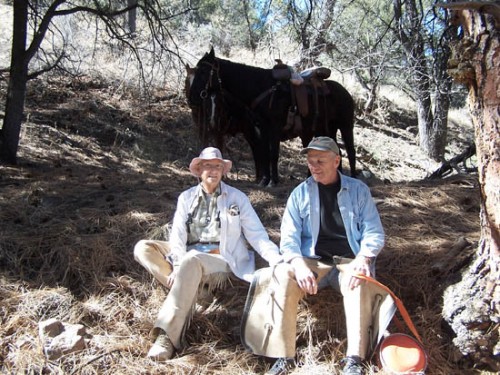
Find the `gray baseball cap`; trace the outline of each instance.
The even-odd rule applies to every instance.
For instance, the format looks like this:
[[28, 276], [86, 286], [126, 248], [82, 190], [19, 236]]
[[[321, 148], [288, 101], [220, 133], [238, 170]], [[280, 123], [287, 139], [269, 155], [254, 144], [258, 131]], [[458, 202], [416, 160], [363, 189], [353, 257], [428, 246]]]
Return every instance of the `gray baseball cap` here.
[[339, 148], [337, 144], [332, 138], [325, 136], [320, 136], [312, 139], [306, 148], [302, 149], [299, 154], [305, 154], [311, 149], [315, 150], [324, 151], [331, 151], [340, 156]]

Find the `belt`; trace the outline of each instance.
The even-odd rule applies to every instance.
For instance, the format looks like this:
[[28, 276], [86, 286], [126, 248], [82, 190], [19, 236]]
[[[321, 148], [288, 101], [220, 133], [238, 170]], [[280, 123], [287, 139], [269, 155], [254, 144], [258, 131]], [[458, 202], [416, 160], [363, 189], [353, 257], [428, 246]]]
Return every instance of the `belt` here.
[[190, 245], [188, 245], [188, 249], [194, 249], [205, 253], [214, 254], [220, 254], [219, 246], [219, 242], [197, 242]]
[[203, 251], [210, 254], [220, 254], [219, 246], [219, 242], [201, 242], [201, 241], [198, 243], [202, 245], [215, 246], [216, 244], [217, 248], [208, 249]]

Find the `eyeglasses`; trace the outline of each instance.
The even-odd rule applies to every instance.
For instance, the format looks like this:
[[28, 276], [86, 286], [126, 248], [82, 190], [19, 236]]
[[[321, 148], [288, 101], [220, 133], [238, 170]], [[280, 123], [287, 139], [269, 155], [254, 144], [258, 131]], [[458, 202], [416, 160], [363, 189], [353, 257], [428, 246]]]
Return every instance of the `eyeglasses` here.
[[221, 171], [223, 170], [223, 164], [217, 163], [219, 164], [214, 164], [202, 163], [201, 165], [202, 169], [208, 170], [212, 170]]

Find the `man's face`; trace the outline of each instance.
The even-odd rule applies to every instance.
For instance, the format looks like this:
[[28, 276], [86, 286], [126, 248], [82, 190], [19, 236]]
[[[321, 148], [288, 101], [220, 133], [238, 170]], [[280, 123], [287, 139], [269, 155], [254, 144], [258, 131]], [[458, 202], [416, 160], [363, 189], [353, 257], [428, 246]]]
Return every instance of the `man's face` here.
[[308, 150], [307, 155], [307, 164], [312, 176], [316, 182], [326, 185], [331, 184], [337, 181], [338, 177], [337, 170], [340, 163], [340, 156], [331, 151]]
[[208, 160], [202, 162], [201, 167], [201, 176], [202, 182], [210, 186], [217, 186], [222, 178], [224, 168], [223, 163], [219, 160]]

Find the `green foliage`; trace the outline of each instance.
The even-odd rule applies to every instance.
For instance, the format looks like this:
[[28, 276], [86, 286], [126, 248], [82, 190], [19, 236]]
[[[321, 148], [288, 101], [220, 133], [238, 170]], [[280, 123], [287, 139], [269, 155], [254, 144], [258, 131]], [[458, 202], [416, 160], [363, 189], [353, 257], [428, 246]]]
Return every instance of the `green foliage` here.
[[358, 76], [367, 81], [372, 80], [375, 73], [378, 77], [388, 75], [400, 65], [401, 54], [398, 46], [394, 44], [395, 40], [393, 33], [389, 30], [391, 19], [391, 12], [390, 5], [387, 1], [373, 0], [361, 0], [354, 2], [343, 0], [337, 3], [335, 21], [331, 30], [328, 31], [328, 36], [337, 48], [331, 50], [330, 56], [333, 61], [340, 62], [340, 66], [346, 70], [356, 70]]
[[176, 18], [172, 20], [172, 32], [182, 38], [194, 38], [203, 39], [207, 45], [213, 45], [227, 55], [234, 46], [255, 49], [258, 44], [266, 33], [268, 28], [267, 17], [268, 1], [234, 0], [195, 0], [188, 2], [182, 0], [166, 1], [166, 6], [171, 14], [178, 14]]

